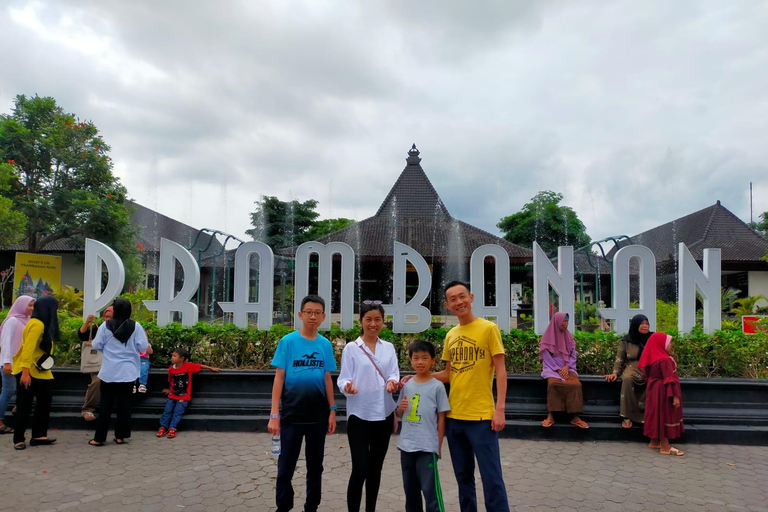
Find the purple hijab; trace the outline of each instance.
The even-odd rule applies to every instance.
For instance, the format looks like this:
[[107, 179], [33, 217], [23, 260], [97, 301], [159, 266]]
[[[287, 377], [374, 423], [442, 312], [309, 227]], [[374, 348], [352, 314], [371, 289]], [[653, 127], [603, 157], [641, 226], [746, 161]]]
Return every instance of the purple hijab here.
[[0, 336], [2, 336], [2, 332], [10, 318], [16, 318], [21, 324], [21, 328], [16, 330], [13, 335], [11, 350], [13, 355], [18, 351], [22, 340], [22, 332], [27, 323], [30, 318], [26, 312], [29, 303], [35, 300], [35, 298], [27, 295], [22, 295], [16, 299], [5, 319], [0, 326]]
[[559, 312], [554, 314], [540, 341], [540, 353], [545, 350], [567, 362], [575, 345], [575, 341], [572, 335], [567, 329], [563, 330], [561, 328], [562, 323], [567, 318], [567, 313]]

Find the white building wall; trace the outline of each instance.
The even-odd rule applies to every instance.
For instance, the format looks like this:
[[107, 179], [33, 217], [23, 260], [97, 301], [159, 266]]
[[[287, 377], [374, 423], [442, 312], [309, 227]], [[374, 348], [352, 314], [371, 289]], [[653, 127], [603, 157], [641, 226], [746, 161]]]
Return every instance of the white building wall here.
[[[768, 298], [768, 271], [750, 271], [748, 274], [748, 295], [751, 296], [762, 295]], [[760, 306], [765, 305], [762, 300]]]

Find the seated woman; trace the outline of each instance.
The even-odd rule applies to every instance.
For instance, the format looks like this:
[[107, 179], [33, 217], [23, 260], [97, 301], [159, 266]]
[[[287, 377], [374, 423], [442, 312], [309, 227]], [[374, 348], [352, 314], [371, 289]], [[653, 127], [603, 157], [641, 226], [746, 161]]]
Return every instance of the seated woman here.
[[645, 345], [651, 334], [648, 319], [645, 315], [639, 314], [631, 318], [629, 331], [620, 342], [614, 366], [613, 373], [605, 376], [606, 380], [610, 382], [614, 381], [621, 375], [622, 382], [620, 400], [620, 414], [623, 419], [622, 427], [631, 429], [633, 422], [644, 423], [644, 406], [646, 390], [646, 384], [642, 370], [637, 366], [642, 355]]
[[571, 424], [583, 429], [588, 429], [588, 424], [580, 418], [579, 414], [583, 412], [583, 400], [582, 387], [576, 371], [576, 363], [577, 357], [574, 338], [568, 330], [569, 314], [558, 312], [553, 315], [550, 323], [540, 341], [540, 356], [542, 361], [543, 369], [541, 376], [548, 380], [547, 402], [548, 416], [542, 423], [542, 427], [550, 427], [555, 423], [552, 412], [566, 412], [574, 414]]

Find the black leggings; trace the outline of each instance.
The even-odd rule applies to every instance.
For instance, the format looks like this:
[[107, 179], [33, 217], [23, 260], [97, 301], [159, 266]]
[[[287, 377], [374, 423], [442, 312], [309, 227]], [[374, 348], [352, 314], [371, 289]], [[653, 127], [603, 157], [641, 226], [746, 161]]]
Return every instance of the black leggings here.
[[362, 496], [363, 485], [365, 484], [366, 494], [365, 512], [374, 512], [380, 485], [382, 468], [388, 450], [390, 438], [393, 428], [394, 412], [384, 420], [376, 421], [369, 421], [363, 420], [353, 415], [347, 418], [347, 431], [352, 461], [352, 468], [347, 491], [348, 512], [359, 512]]
[[15, 445], [25, 441], [25, 432], [30, 422], [30, 417], [32, 410], [33, 399], [37, 400], [31, 423], [32, 429], [31, 438], [40, 438], [47, 437], [52, 400], [53, 379], [38, 379], [31, 376], [31, 383], [28, 388], [20, 384], [21, 374], [17, 374], [17, 391], [15, 423], [13, 440]]
[[132, 394], [134, 382], [106, 382], [102, 380], [100, 384], [101, 399], [94, 440], [101, 443], [106, 441], [108, 431], [111, 418], [113, 405], [116, 405], [116, 422], [114, 432], [115, 438], [123, 440], [131, 437], [131, 414], [133, 397]]

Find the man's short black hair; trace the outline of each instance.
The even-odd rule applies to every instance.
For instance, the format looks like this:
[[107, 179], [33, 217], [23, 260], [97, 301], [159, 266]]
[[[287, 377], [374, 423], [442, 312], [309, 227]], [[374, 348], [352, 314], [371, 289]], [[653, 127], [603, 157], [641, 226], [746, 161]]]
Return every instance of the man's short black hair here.
[[190, 354], [189, 350], [183, 347], [178, 348], [173, 351], [186, 362], [190, 361]]
[[461, 281], [453, 280], [455, 281], [451, 281], [445, 285], [444, 290], [444, 294], [447, 299], [447, 290], [455, 286], [462, 286], [466, 288], [468, 293], [471, 293], [470, 289], [469, 284]]
[[430, 357], [434, 359], [436, 354], [435, 346], [431, 342], [424, 340], [416, 340], [410, 344], [408, 349], [409, 355], [409, 359], [416, 352], [425, 352], [429, 353]]
[[324, 313], [325, 307], [325, 303], [324, 299], [317, 295], [308, 295], [302, 299], [301, 306], [302, 311], [307, 303], [319, 303], [322, 307]]

